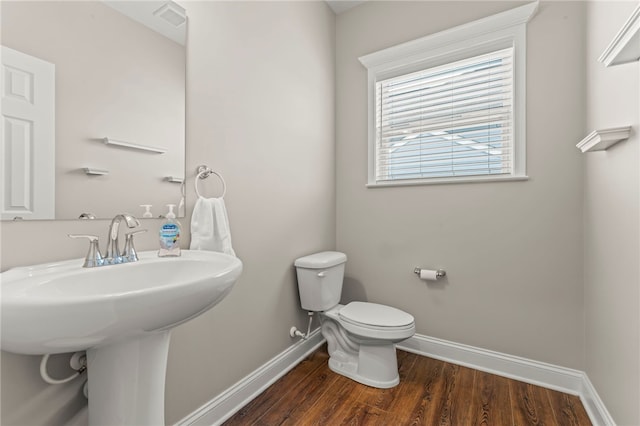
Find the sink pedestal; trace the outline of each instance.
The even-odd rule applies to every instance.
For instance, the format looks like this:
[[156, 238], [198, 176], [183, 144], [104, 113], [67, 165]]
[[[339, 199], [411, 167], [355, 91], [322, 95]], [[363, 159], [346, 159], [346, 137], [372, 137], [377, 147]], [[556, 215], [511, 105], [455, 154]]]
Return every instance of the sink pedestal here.
[[164, 425], [164, 402], [166, 369], [170, 336], [170, 330], [151, 334], [140, 335], [95, 348], [87, 349], [87, 356], [89, 421], [89, 425], [146, 425], [153, 426]]

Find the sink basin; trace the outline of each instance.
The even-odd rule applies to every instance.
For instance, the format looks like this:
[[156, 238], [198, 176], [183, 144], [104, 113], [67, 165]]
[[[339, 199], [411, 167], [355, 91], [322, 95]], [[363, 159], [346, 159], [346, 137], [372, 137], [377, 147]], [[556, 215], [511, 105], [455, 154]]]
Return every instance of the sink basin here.
[[107, 344], [114, 340], [170, 328], [190, 319], [211, 308], [228, 294], [242, 270], [242, 262], [237, 258], [216, 252], [184, 250], [181, 257], [158, 257], [156, 252], [141, 252], [139, 262], [93, 268], [82, 268], [83, 259], [13, 269], [1, 274], [1, 307], [2, 319], [1, 346], [3, 350], [24, 354], [39, 354], [71, 352]]
[[138, 262], [84, 269], [82, 259], [12, 269], [1, 274], [1, 349], [19, 354], [38, 354], [61, 353], [87, 350], [89, 390], [89, 424], [164, 424], [164, 384], [170, 329], [205, 312], [223, 299], [231, 290], [242, 270], [242, 262], [237, 258], [217, 252], [183, 250], [182, 256], [158, 258], [156, 251], [140, 252]]

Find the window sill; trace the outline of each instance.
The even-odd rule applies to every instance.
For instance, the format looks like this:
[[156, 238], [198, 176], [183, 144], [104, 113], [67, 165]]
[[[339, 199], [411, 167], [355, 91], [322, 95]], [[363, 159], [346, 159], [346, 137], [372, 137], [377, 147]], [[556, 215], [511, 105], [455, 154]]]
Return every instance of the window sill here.
[[485, 182], [527, 181], [530, 177], [526, 176], [510, 176], [500, 177], [496, 176], [484, 177], [472, 177], [456, 179], [444, 178], [440, 179], [418, 180], [404, 180], [369, 183], [365, 186], [368, 188], [382, 188], [386, 187], [409, 186], [437, 185], [444, 184], [476, 183]]

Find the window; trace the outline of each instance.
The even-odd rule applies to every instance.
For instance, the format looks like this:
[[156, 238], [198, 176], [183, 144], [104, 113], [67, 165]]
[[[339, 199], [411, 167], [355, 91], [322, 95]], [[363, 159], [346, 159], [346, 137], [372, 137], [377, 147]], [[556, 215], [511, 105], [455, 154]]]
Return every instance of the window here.
[[512, 122], [513, 90], [512, 66], [513, 47], [378, 82], [376, 86], [376, 127], [375, 146], [377, 162], [376, 181], [483, 175], [508, 174], [512, 173]]
[[525, 47], [526, 23], [535, 11], [537, 2], [360, 58], [361, 62], [369, 69], [369, 186], [379, 186], [505, 179], [525, 179]]

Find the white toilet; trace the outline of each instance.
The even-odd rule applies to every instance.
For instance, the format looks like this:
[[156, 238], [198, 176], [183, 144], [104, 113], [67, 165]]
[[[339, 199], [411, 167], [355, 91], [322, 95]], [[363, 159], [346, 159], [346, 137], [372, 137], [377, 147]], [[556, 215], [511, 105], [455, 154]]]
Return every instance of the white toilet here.
[[344, 253], [327, 251], [299, 258], [295, 262], [302, 309], [320, 313], [321, 331], [328, 343], [329, 358], [329, 366], [331, 370], [366, 385], [378, 388], [388, 388], [396, 386], [399, 382], [395, 343], [402, 341], [414, 335], [415, 325], [413, 316], [396, 308], [373, 303], [361, 302], [352, 302], [346, 305], [339, 305], [342, 289], [345, 265], [347, 258]]

